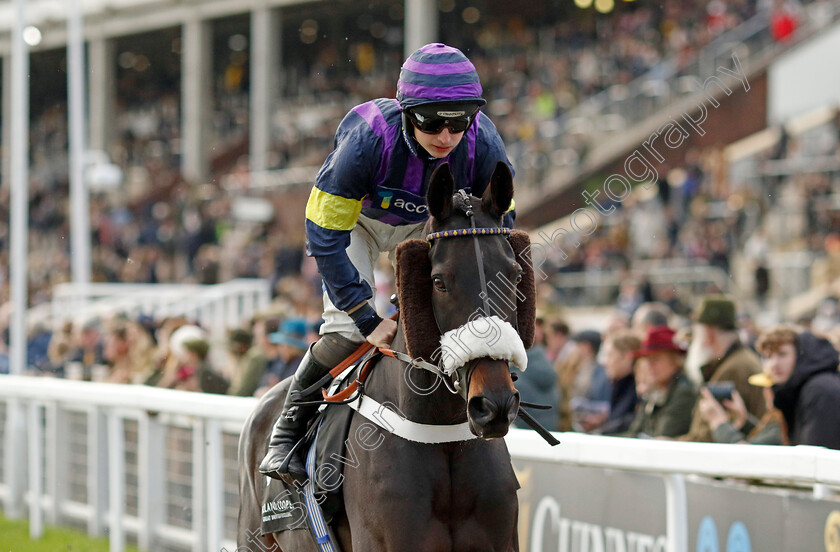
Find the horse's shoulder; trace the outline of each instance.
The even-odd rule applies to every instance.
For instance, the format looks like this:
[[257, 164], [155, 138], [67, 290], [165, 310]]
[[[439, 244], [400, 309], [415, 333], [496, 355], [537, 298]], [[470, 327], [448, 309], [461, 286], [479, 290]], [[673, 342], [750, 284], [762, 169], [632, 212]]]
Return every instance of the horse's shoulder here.
[[291, 383], [291, 377], [282, 381], [268, 390], [260, 399], [257, 405], [251, 413], [246, 424], [249, 428], [262, 428], [273, 425], [282, 410], [283, 405]]

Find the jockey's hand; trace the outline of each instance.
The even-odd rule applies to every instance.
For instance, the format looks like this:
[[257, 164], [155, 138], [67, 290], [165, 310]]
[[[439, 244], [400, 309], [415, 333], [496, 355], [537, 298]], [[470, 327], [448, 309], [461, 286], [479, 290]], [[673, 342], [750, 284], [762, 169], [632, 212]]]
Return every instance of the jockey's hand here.
[[372, 333], [367, 336], [366, 340], [375, 346], [385, 348], [389, 348], [396, 335], [397, 329], [397, 321], [387, 318], [382, 320]]

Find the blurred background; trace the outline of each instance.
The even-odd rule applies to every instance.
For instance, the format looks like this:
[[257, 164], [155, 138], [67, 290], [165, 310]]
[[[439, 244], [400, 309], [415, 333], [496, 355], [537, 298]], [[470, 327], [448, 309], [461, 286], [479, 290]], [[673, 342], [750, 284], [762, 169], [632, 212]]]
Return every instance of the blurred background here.
[[[526, 5], [441, 0], [412, 20], [402, 2], [270, 2], [260, 10], [243, 11], [243, 3], [84, 0], [77, 3], [84, 17], [84, 187], [89, 198], [90, 282], [217, 284], [239, 278], [266, 278], [273, 301], [295, 290], [298, 314], [315, 320], [320, 286], [314, 266], [303, 254], [303, 208], [316, 171], [331, 149], [334, 130], [349, 108], [370, 98], [392, 96], [410, 32], [422, 42], [439, 40], [462, 49], [478, 67], [488, 104], [485, 110], [499, 128], [516, 171], [517, 226], [533, 231], [533, 242], [545, 244], [578, 208], [587, 208], [583, 191], [597, 191], [610, 174], [621, 174], [632, 151], [642, 149], [655, 171], [623, 201], [596, 200], [613, 213], [594, 224], [547, 249], [541, 293], [546, 309], [584, 308], [589, 313], [616, 306], [631, 314], [635, 303], [653, 299], [672, 303], [678, 313], [693, 306], [693, 294], [713, 290], [737, 295], [746, 314], [771, 320], [812, 317], [831, 310], [838, 240], [837, 151], [837, 93], [816, 42], [830, 50], [837, 2], [623, 2], [530, 2]], [[29, 46], [28, 308], [30, 325], [60, 326], [48, 308], [59, 285], [73, 280], [68, 92], [68, 1], [26, 1], [24, 39]], [[11, 30], [16, 16], [11, 2], [0, 3], [3, 118], [0, 238], [0, 302], [8, 301], [11, 114]], [[716, 97], [700, 132], [691, 128], [677, 147], [664, 147], [664, 131], [650, 153], [642, 145], [666, 123], [703, 105], [704, 93]], [[718, 68], [733, 70], [736, 56], [750, 91]], [[0, 328], [7, 324], [8, 308], [4, 308]]]

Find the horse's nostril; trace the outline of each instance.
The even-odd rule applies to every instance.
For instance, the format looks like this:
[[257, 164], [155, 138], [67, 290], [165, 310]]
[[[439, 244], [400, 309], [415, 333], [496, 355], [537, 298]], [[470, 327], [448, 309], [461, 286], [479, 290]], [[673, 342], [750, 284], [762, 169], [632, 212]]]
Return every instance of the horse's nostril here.
[[483, 396], [480, 396], [470, 399], [468, 407], [470, 417], [476, 424], [483, 425], [490, 423], [497, 415], [497, 408], [495, 404], [487, 398]]
[[511, 423], [515, 420], [518, 415], [519, 411], [520, 401], [519, 393], [518, 392], [512, 395], [511, 395], [506, 404], [504, 412], [506, 412], [507, 416], [508, 422]]

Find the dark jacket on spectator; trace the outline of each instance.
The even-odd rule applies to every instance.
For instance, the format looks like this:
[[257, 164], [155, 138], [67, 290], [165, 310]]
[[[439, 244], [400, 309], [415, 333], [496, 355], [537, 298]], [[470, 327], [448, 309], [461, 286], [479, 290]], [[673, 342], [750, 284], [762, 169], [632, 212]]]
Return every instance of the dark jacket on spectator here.
[[[521, 401], [551, 406], [551, 410], [529, 410], [530, 414], [542, 425], [550, 431], [556, 431], [557, 415], [556, 374], [551, 364], [548, 360], [541, 346], [536, 345], [527, 351], [528, 366], [524, 372], [516, 371], [518, 378], [515, 385], [519, 391]], [[514, 425], [524, 428], [530, 428], [521, 419], [517, 419]]]
[[687, 431], [691, 423], [693, 410], [697, 397], [697, 392], [693, 385], [684, 374], [680, 373], [675, 377], [675, 381], [663, 399], [649, 398], [638, 405], [635, 416], [625, 436], [636, 437], [674, 437], [682, 434]]
[[822, 446], [834, 449], [840, 449], [840, 372], [838, 372], [838, 353], [827, 339], [815, 336], [807, 331], [797, 335], [797, 359], [792, 375], [785, 383], [773, 387], [775, 395], [774, 404], [783, 414], [788, 425], [790, 444], [798, 444]]
[[618, 380], [612, 382], [612, 386], [610, 402], [610, 412], [608, 417], [601, 428], [601, 433], [605, 435], [613, 435], [625, 432], [629, 429], [630, 425], [634, 419], [637, 402], [635, 374], [631, 373]]

